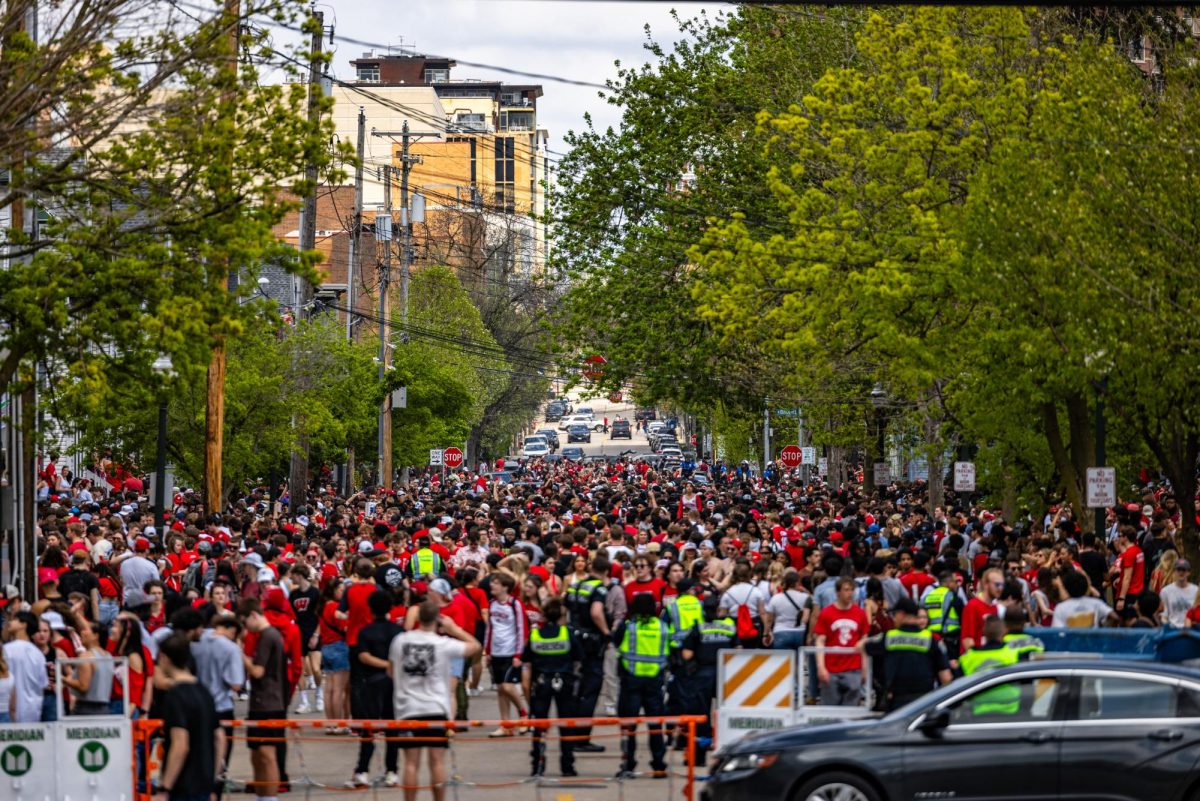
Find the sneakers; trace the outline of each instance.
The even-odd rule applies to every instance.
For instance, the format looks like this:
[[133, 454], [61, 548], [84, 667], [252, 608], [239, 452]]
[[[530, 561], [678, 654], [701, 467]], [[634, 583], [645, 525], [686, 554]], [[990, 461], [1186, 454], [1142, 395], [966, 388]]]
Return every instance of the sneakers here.
[[367, 773], [354, 773], [352, 779], [347, 781], [344, 786], [349, 789], [365, 788], [370, 786], [370, 781]]
[[311, 713], [313, 709], [306, 700], [301, 700], [294, 710], [294, 714], [302, 715]]
[[615, 778], [619, 780], [632, 779], [636, 778], [637, 775], [635, 771], [622, 768], [615, 774]]
[[400, 783], [400, 779], [398, 775], [395, 771], [390, 771], [386, 773], [383, 782], [384, 786], [389, 788], [398, 786]]
[[565, 778], [568, 777], [576, 777], [580, 774], [573, 768], [571, 769], [563, 769], [561, 772], [561, 776]]
[[578, 753], [602, 753], [606, 750], [605, 746], [589, 742], [579, 743], [574, 745], [572, 750]]

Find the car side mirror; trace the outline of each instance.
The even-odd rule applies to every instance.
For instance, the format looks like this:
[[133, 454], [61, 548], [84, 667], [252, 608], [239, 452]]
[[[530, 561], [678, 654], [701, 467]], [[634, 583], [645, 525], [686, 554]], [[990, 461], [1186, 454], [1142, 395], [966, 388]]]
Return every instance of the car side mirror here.
[[928, 737], [938, 737], [950, 724], [950, 714], [948, 710], [942, 709], [928, 713], [918, 726], [919, 730]]

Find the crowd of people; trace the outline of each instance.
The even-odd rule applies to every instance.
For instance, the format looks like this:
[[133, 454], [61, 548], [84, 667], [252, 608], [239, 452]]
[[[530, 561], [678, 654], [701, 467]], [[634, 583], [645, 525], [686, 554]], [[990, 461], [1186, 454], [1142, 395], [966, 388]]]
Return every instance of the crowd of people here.
[[[501, 485], [482, 470], [423, 474], [394, 491], [368, 490], [343, 498], [326, 487], [289, 515], [259, 487], [214, 512], [193, 491], [175, 491], [164, 521], [156, 521], [138, 488], [56, 481], [39, 506], [37, 602], [8, 586], [0, 603], [5, 641], [0, 659], [0, 721], [34, 722], [66, 715], [123, 714], [160, 720], [167, 755], [156, 781], [172, 799], [206, 798], [228, 763], [235, 706], [245, 700], [247, 720], [276, 720], [314, 712], [328, 721], [328, 736], [351, 734], [336, 721], [396, 718], [429, 724], [385, 743], [383, 783], [414, 797], [423, 753], [440, 801], [446, 777], [444, 748], [454, 732], [439, 721], [467, 719], [472, 697], [494, 688], [503, 721], [489, 736], [513, 737], [529, 718], [712, 714], [720, 649], [830, 647], [812, 654], [805, 696], [810, 703], [895, 707], [960, 674], [1024, 658], [1040, 645], [1024, 626], [1190, 626], [1200, 619], [1197, 590], [1177, 543], [1184, 512], [1164, 486], [1110, 511], [1104, 537], [1081, 531], [1066, 504], [1012, 518], [963, 496], [928, 510], [925, 484], [896, 484], [866, 495], [854, 481], [836, 486], [776, 466], [765, 477], [708, 464], [660, 473], [643, 461], [624, 459], [505, 465], [514, 482]], [[246, 731], [257, 797], [269, 800], [288, 788], [287, 739], [266, 725]], [[684, 741], [656, 728], [649, 733], [649, 771], [640, 774], [634, 726], [622, 729], [620, 776], [666, 776], [668, 749]], [[559, 772], [575, 776], [577, 755], [602, 751], [586, 727], [562, 732]], [[375, 741], [359, 730], [359, 754], [347, 786], [367, 787]], [[531, 774], [547, 771], [543, 728], [531, 727]], [[711, 726], [703, 726], [697, 743], [700, 759], [711, 743]]]

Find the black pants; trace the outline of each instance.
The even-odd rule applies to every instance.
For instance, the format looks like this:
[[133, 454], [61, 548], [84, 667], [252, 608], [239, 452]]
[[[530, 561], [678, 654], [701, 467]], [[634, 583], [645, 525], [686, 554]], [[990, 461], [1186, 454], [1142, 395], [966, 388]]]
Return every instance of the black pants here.
[[[717, 675], [715, 666], [700, 666], [690, 675], [682, 674], [678, 680], [679, 691], [683, 706], [681, 714], [705, 716], [705, 722], [696, 725], [696, 736], [698, 740], [706, 738], [710, 742], [713, 735], [711, 716], [712, 705], [716, 693]], [[695, 763], [702, 766], [707, 749], [697, 746]]]
[[[665, 712], [663, 676], [645, 677], [634, 676], [622, 670], [620, 678], [620, 692], [618, 702], [618, 715], [623, 718], [643, 715], [650, 716], [663, 716]], [[651, 756], [651, 769], [658, 771], [666, 769], [666, 748], [661, 725], [653, 723], [650, 730], [649, 741]], [[636, 766], [636, 726], [622, 726], [622, 770], [633, 772]]]
[[[584, 651], [584, 658], [581, 663], [580, 681], [575, 709], [577, 716], [587, 718], [594, 717], [595, 708], [603, 685], [604, 673], [604, 645], [599, 639], [586, 643]], [[578, 733], [581, 737], [591, 735], [591, 727], [580, 727]]]
[[[530, 704], [530, 718], [542, 719], [551, 717], [550, 712], [552, 701], [556, 712], [556, 716], [561, 718], [574, 717], [576, 682], [574, 674], [564, 673], [538, 674], [532, 680]], [[560, 731], [561, 737], [560, 770], [566, 774], [574, 770], [574, 740], [568, 738], [575, 736], [575, 730], [567, 727], [561, 727]], [[534, 770], [544, 769], [546, 747], [541, 729], [534, 728], [532, 734], [532, 744], [531, 757]]]
[[[385, 676], [358, 682], [352, 689], [351, 705], [353, 717], [364, 720], [394, 720], [393, 691], [393, 681]], [[367, 773], [375, 749], [374, 732], [363, 729], [357, 733], [360, 738], [358, 759], [354, 773]], [[385, 730], [385, 771], [398, 773], [400, 745], [398, 738], [399, 732]]]

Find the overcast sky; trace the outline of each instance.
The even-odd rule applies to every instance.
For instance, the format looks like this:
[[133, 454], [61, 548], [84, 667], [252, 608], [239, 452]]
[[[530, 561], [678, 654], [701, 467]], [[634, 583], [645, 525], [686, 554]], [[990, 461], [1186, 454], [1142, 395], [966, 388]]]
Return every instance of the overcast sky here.
[[[338, 78], [354, 80], [348, 60], [359, 57], [366, 48], [338, 40], [341, 36], [382, 44], [414, 46], [419, 52], [600, 83], [615, 75], [614, 60], [626, 65], [646, 63], [644, 24], [649, 24], [656, 40], [666, 45], [680, 37], [670, 11], [676, 8], [682, 18], [694, 17], [703, 8], [710, 14], [732, 7], [721, 3], [595, 2], [553, 0], [327, 0], [316, 7], [336, 21], [333, 67]], [[496, 78], [512, 83], [541, 83], [545, 92], [538, 105], [539, 126], [549, 130], [549, 149], [563, 151], [565, 131], [581, 128], [584, 112], [590, 112], [598, 128], [619, 123], [620, 111], [599, 98], [596, 89], [490, 72], [460, 64], [452, 74], [460, 78]]]

